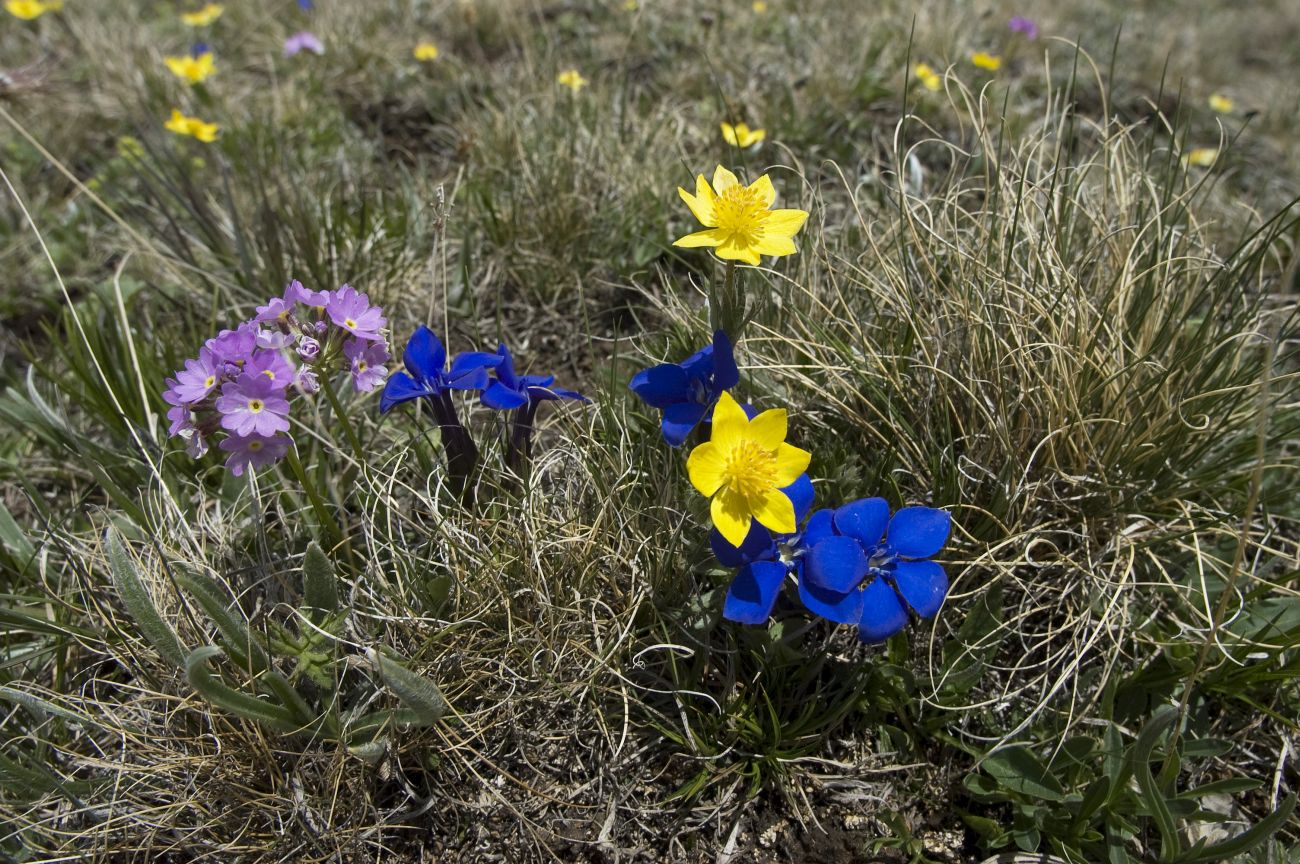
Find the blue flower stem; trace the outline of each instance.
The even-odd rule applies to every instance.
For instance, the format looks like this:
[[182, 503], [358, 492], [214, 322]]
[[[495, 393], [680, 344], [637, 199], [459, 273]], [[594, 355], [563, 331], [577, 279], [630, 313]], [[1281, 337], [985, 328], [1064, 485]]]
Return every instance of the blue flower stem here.
[[459, 420], [454, 403], [449, 392], [445, 390], [431, 399], [432, 407], [439, 426], [442, 443], [446, 456], [449, 481], [453, 490], [466, 508], [472, 508], [474, 504], [474, 489], [472, 478], [478, 462], [478, 452], [472, 438]]
[[734, 261], [727, 260], [722, 289], [717, 299], [718, 313], [718, 322], [713, 329], [724, 329], [734, 344], [739, 343], [744, 322], [743, 309], [736, 292], [736, 276], [737, 268]]

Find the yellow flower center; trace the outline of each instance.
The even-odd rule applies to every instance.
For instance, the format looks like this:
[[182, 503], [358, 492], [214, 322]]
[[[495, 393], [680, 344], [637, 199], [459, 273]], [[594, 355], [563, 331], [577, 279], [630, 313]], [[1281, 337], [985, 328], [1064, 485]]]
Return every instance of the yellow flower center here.
[[728, 453], [722, 473], [724, 484], [748, 498], [756, 497], [771, 489], [776, 472], [776, 452], [763, 449], [758, 443], [751, 440], [743, 440], [736, 443]]
[[730, 235], [742, 237], [746, 245], [751, 245], [761, 239], [764, 232], [764, 218], [769, 211], [757, 192], [737, 183], [724, 191], [714, 202], [714, 215], [718, 229]]
[[357, 326], [357, 322], [353, 319], [349, 318], [345, 318], [345, 327], [350, 328], [354, 328]]
[[215, 376], [209, 375], [205, 380], [205, 388], [211, 388], [215, 383]]
[[249, 442], [248, 447], [249, 451], [256, 452], [262, 449], [263, 444], [264, 443], [258, 440], [254, 440]]
[[275, 374], [272, 370], [266, 369], [268, 370], [263, 370], [263, 374], [269, 379], [273, 381], [275, 380]]
[[363, 372], [367, 369], [367, 363], [363, 360], [359, 360], [357, 363], [357, 367], [358, 371]]
[[249, 401], [248, 406], [248, 410], [252, 413], [259, 413], [263, 410], [264, 406], [263, 402], [260, 400], [254, 399]]

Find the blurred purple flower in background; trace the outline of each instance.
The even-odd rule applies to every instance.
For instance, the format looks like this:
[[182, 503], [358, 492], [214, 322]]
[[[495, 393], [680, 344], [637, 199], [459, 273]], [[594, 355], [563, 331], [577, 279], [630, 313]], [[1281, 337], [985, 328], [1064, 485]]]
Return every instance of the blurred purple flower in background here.
[[1008, 21], [1008, 26], [1011, 31], [1023, 34], [1028, 39], [1033, 40], [1037, 38], [1039, 32], [1037, 24], [1031, 19], [1021, 16], [1014, 16]]
[[322, 56], [325, 52], [324, 45], [318, 37], [309, 31], [300, 31], [289, 36], [284, 42], [284, 57], [291, 57], [303, 51], [307, 51]]

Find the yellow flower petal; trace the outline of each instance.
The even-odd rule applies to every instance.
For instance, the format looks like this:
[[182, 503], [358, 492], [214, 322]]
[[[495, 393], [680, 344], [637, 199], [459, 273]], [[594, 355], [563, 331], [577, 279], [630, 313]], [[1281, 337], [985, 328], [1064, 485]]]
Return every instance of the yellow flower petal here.
[[790, 499], [777, 488], [773, 488], [758, 496], [758, 500], [749, 499], [747, 503], [752, 510], [753, 518], [773, 532], [780, 533], [791, 533], [797, 529], [793, 504]]
[[[727, 542], [736, 547], [741, 545], [749, 531], [751, 519], [749, 504], [745, 496], [730, 489], [725, 489], [713, 497], [711, 504], [711, 516], [715, 527]], [[793, 523], [793, 507], [786, 497], [786, 502], [790, 507], [790, 522]], [[795, 530], [792, 523], [789, 531]]]
[[991, 71], [997, 71], [1001, 65], [1001, 58], [990, 53], [981, 51], [970, 54], [970, 62], [979, 68]]
[[760, 254], [751, 246], [746, 243], [744, 238], [736, 235], [728, 235], [725, 242], [716, 247], [716, 255], [725, 260], [737, 260], [755, 266], [761, 263]]
[[679, 186], [679, 195], [699, 221], [707, 227], [712, 227], [716, 224], [713, 218], [713, 205], [715, 197], [703, 175], [697, 175], [696, 193], [694, 197]]
[[748, 187], [750, 191], [756, 193], [764, 208], [770, 208], [776, 197], [776, 192], [769, 175], [764, 174]]
[[711, 441], [725, 452], [746, 436], [750, 421], [744, 410], [728, 391], [724, 391], [715, 406], [712, 418]]
[[1234, 109], [1234, 103], [1232, 99], [1221, 94], [1216, 93], [1209, 97], [1208, 103], [1212, 110], [1217, 112], [1226, 114], [1231, 113]]
[[683, 248], [720, 247], [727, 239], [728, 235], [716, 228], [712, 228], [689, 234], [674, 241], [672, 245]]
[[724, 479], [725, 459], [716, 444], [711, 441], [702, 443], [693, 449], [688, 457], [687, 465], [688, 475], [693, 486], [703, 495], [707, 497], [712, 496], [722, 484]]
[[788, 486], [807, 470], [811, 459], [811, 453], [804, 450], [782, 442], [777, 448], [776, 461], [776, 477], [775, 484], [779, 489]]
[[754, 244], [753, 249], [759, 256], [780, 257], [796, 254], [798, 250], [793, 240], [789, 237], [777, 235], [765, 236]]
[[721, 122], [720, 127], [721, 133], [726, 143], [732, 146], [740, 146], [738, 140], [737, 133], [737, 129], [727, 122]]
[[719, 164], [715, 170], [712, 182], [713, 188], [716, 194], [721, 195], [729, 188], [738, 184], [738, 178], [730, 171]]
[[764, 129], [757, 129], [749, 131], [748, 135], [742, 137], [741, 142], [741, 147], [747, 147], [753, 144], [756, 144], [765, 140], [766, 132]]
[[791, 237], [803, 227], [809, 215], [807, 211], [796, 209], [778, 209], [770, 212], [764, 222], [765, 234]]
[[771, 451], [777, 449], [784, 441], [787, 433], [788, 421], [786, 409], [778, 408], [764, 411], [749, 421], [748, 432], [748, 438], [758, 444], [762, 449]]

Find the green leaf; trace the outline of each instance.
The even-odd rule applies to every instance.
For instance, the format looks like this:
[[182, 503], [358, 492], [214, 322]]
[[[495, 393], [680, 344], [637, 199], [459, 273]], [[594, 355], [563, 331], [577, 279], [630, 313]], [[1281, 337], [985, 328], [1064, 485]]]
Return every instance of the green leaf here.
[[1156, 824], [1161, 840], [1159, 860], [1163, 862], [1172, 862], [1181, 847], [1174, 819], [1164, 795], [1151, 771], [1150, 762], [1156, 744], [1163, 732], [1178, 719], [1176, 710], [1168, 705], [1162, 705], [1142, 728], [1132, 749], [1132, 767], [1142, 794], [1142, 799]]
[[1175, 795], [1175, 799], [1194, 799], [1218, 793], [1233, 795], [1257, 789], [1265, 785], [1262, 780], [1250, 778], [1228, 778], [1221, 780], [1213, 781]]
[[207, 663], [209, 659], [224, 656], [224, 652], [216, 646], [209, 645], [200, 647], [191, 652], [185, 663], [186, 677], [192, 687], [216, 707], [250, 720], [261, 723], [279, 731], [290, 732], [300, 730], [300, 725], [285, 707], [261, 700], [229, 687], [212, 675]]
[[135, 564], [114, 527], [106, 530], [106, 541], [110, 574], [118, 595], [137, 627], [162, 658], [179, 668], [184, 667], [186, 662], [184, 650], [174, 631], [162, 618], [140, 576]]
[[314, 611], [311, 619], [317, 623], [326, 615], [337, 611], [339, 607], [339, 599], [337, 587], [337, 577], [331, 561], [316, 542], [312, 541], [307, 548], [302, 569], [305, 604]]
[[1197, 849], [1192, 850], [1187, 855], [1174, 859], [1181, 864], [1198, 864], [1228, 859], [1245, 853], [1280, 830], [1287, 822], [1296, 806], [1296, 796], [1293, 792], [1286, 798], [1278, 809], [1241, 834], [1223, 841]]
[[423, 725], [431, 725], [446, 712], [447, 705], [439, 690], [429, 679], [408, 670], [405, 666], [370, 648], [367, 652], [368, 658], [386, 684], [413, 713], [415, 718]]
[[1037, 799], [1060, 802], [1065, 800], [1065, 791], [1054, 775], [1027, 747], [1017, 745], [998, 751], [985, 759], [981, 766], [986, 772], [996, 778], [1003, 787]]
[[260, 642], [252, 635], [242, 617], [233, 612], [225, 592], [214, 580], [193, 569], [183, 567], [176, 580], [192, 594], [218, 629], [226, 648], [235, 663], [253, 674], [259, 674], [270, 667], [269, 660]]

